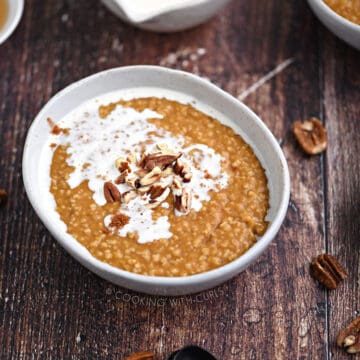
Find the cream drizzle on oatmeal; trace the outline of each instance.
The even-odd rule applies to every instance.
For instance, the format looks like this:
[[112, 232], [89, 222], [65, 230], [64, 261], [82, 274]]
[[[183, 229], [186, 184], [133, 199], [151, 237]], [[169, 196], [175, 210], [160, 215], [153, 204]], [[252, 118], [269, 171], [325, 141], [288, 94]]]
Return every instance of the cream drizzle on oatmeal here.
[[[116, 179], [120, 175], [114, 164], [114, 160], [120, 157], [126, 158], [130, 152], [154, 152], [158, 143], [166, 144], [169, 148], [182, 153], [181, 160], [192, 170], [191, 188], [193, 195], [191, 209], [197, 211], [201, 210], [203, 201], [210, 201], [209, 190], [216, 192], [228, 186], [228, 176], [222, 169], [221, 162], [225, 159], [211, 148], [203, 144], [195, 144], [185, 147], [185, 139], [181, 136], [175, 136], [149, 122], [148, 119], [162, 119], [162, 115], [148, 109], [141, 112], [119, 105], [104, 119], [100, 117], [98, 112], [99, 104], [93, 101], [89, 101], [57, 123], [60, 127], [69, 129], [69, 134], [57, 136], [57, 144], [69, 145], [67, 149], [68, 155], [67, 164], [75, 168], [67, 182], [72, 189], [87, 179], [89, 188], [93, 193], [93, 199], [100, 206], [106, 203], [103, 190], [104, 182]], [[129, 217], [129, 222], [121, 228], [115, 230], [119, 236], [125, 237], [127, 233], [135, 231], [138, 235], [138, 243], [145, 243], [171, 237], [170, 224], [167, 216], [162, 216], [154, 220], [152, 216], [153, 210], [145, 207], [145, 202], [140, 196], [126, 203], [119, 203], [119, 211]], [[117, 187], [121, 194], [132, 189], [126, 184], [118, 184]], [[104, 225], [111, 231], [115, 231], [109, 227], [113, 213], [104, 218]], [[185, 215], [176, 211], [177, 216]], [[161, 206], [166, 207], [166, 201]]]

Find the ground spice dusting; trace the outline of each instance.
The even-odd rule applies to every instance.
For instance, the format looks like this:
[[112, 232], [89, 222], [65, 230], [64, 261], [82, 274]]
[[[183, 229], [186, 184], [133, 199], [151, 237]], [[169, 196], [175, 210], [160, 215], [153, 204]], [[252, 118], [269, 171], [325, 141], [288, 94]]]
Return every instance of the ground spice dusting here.
[[48, 116], [47, 121], [48, 123], [51, 128], [51, 133], [54, 135], [60, 135], [62, 133], [66, 135], [69, 134], [69, 129], [65, 128], [62, 128], [56, 125], [54, 121], [50, 118]]
[[127, 215], [120, 213], [113, 215], [111, 221], [109, 225], [111, 227], [117, 228], [117, 229], [121, 228], [127, 224], [129, 223], [129, 218]]

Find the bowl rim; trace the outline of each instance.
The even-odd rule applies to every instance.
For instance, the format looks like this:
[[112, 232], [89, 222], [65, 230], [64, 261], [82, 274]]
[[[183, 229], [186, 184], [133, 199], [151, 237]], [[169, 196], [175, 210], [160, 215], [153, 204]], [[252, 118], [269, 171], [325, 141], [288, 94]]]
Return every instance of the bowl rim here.
[[[146, 285], [151, 285], [175, 287], [190, 286], [224, 277], [228, 274], [237, 274], [255, 259], [259, 257], [275, 237], [283, 221], [287, 211], [290, 195], [290, 177], [287, 162], [280, 146], [274, 136], [267, 127], [253, 111], [240, 101], [215, 85], [207, 80], [190, 73], [158, 66], [146, 65], [136, 65], [109, 69], [96, 73], [74, 82], [64, 88], [51, 97], [38, 113], [32, 122], [28, 130], [24, 147], [22, 163], [22, 172], [24, 185], [29, 201], [37, 214], [47, 229], [63, 248], [83, 265], [91, 267], [92, 271], [97, 270], [103, 273], [111, 274], [118, 277]], [[192, 81], [207, 87], [227, 101], [239, 107], [256, 122], [272, 146], [280, 165], [283, 184], [279, 209], [264, 235], [250, 248], [243, 254], [231, 262], [217, 268], [204, 272], [192, 275], [180, 277], [152, 276], [139, 274], [120, 269], [96, 259], [85, 247], [79, 243], [86, 251], [86, 256], [80, 251], [69, 245], [65, 238], [66, 232], [59, 230], [52, 222], [47, 213], [41, 206], [41, 202], [31, 190], [31, 172], [27, 170], [30, 163], [31, 153], [28, 145], [35, 134], [35, 127], [44, 117], [48, 108], [54, 103], [61, 100], [62, 96], [76, 88], [84, 85], [110, 73], [132, 72], [137, 70], [161, 72], [170, 76], [179, 77], [186, 77]]]
[[13, 33], [17, 27], [22, 17], [24, 9], [24, 0], [7, 0], [8, 4], [9, 12], [11, 7], [15, 7], [15, 15], [11, 22], [7, 25], [7, 19], [2, 30], [0, 30], [0, 45], [4, 43]]
[[353, 30], [358, 31], [360, 32], [360, 25], [357, 24], [353, 22], [342, 16], [332, 9], [330, 6], [326, 4], [324, 0], [308, 0], [309, 3], [316, 4], [320, 9], [324, 13], [330, 18], [331, 18], [335, 21], [342, 24], [344, 26], [346, 26], [353, 29]]

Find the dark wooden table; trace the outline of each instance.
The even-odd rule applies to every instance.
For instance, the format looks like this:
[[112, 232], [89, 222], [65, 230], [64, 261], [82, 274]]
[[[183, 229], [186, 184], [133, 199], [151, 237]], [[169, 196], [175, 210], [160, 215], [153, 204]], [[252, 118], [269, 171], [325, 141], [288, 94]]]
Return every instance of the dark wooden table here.
[[[8, 190], [10, 197], [7, 205], [0, 209], [0, 359], [122, 359], [125, 355], [139, 350], [154, 349], [158, 360], [164, 359], [173, 350], [189, 343], [202, 345], [224, 360], [253, 359], [351, 359], [334, 344], [338, 331], [360, 312], [360, 53], [338, 40], [316, 20], [305, 1], [235, 0], [209, 23], [183, 33], [162, 35], [140, 31], [123, 23], [111, 14], [96, 0], [28, 1], [22, 21], [16, 32], [0, 49], [0, 186]], [[217, 288], [197, 295], [174, 299], [150, 297], [117, 287], [97, 277], [74, 261], [52, 238], [36, 216], [25, 195], [21, 175], [22, 150], [27, 130], [33, 118], [52, 95], [75, 80], [107, 68], [126, 65], [159, 64], [188, 70], [206, 77], [242, 100], [258, 113], [282, 144], [291, 172], [291, 202], [283, 227], [268, 251], [242, 274]], [[292, 121], [318, 116], [326, 125], [329, 139], [328, 150], [321, 156], [309, 157], [303, 154], [292, 135]], [[336, 291], [328, 292], [313, 281], [308, 272], [310, 258], [324, 251], [331, 253], [348, 269], [349, 277]], [[257, 88], [254, 84], [275, 69], [278, 74]], [[197, 59], [186, 52], [195, 53], [201, 47], [207, 52]]]

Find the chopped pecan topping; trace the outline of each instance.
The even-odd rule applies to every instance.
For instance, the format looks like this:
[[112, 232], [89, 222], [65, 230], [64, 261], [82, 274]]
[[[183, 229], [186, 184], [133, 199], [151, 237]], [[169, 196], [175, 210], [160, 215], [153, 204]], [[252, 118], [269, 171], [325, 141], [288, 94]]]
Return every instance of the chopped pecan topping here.
[[182, 177], [184, 182], [187, 183], [191, 181], [192, 177], [192, 173], [190, 172], [186, 172]]
[[142, 178], [140, 180], [140, 185], [143, 186], [147, 186], [152, 184], [158, 181], [161, 177], [161, 171], [160, 167], [154, 167], [151, 171]]
[[131, 167], [130, 169], [129, 163], [126, 159], [120, 158], [118, 158], [115, 162], [115, 164], [119, 171], [122, 172], [126, 170], [127, 171], [130, 173], [131, 171]]
[[312, 118], [303, 122], [299, 121], [294, 121], [293, 128], [294, 134], [296, 138], [300, 145], [307, 154], [312, 155], [318, 154], [322, 152], [326, 149], [327, 143], [327, 134], [326, 130], [318, 118]]
[[132, 200], [136, 198], [137, 194], [138, 193], [134, 190], [130, 190], [122, 194], [122, 198], [123, 202], [127, 204], [128, 203]]
[[351, 323], [344, 329], [340, 332], [337, 338], [337, 346], [345, 348], [348, 353], [352, 354], [360, 352], [360, 316], [351, 321]]
[[163, 186], [159, 184], [160, 185], [155, 185], [151, 186], [148, 192], [147, 193], [150, 197], [151, 200], [155, 199], [161, 196], [167, 188], [167, 186]]
[[174, 177], [173, 180], [172, 186], [172, 190], [175, 196], [176, 195], [181, 195], [181, 192], [183, 187], [180, 179], [178, 178], [180, 177]]
[[124, 360], [154, 360], [154, 356], [155, 356], [154, 352], [150, 351], [142, 351], [144, 352], [140, 352], [134, 353], [125, 358]]
[[121, 199], [121, 195], [118, 189], [113, 183], [109, 182], [105, 182], [104, 185], [103, 189], [105, 198], [108, 203], [113, 203]]
[[312, 260], [311, 264], [311, 268], [312, 276], [322, 284], [329, 289], [336, 289], [341, 281], [346, 278], [347, 274], [343, 267], [329, 254], [322, 254]]
[[185, 165], [182, 161], [178, 159], [175, 163], [174, 166], [174, 172], [176, 175], [180, 175], [182, 171], [183, 170]]
[[147, 194], [151, 187], [152, 186], [141, 186], [143, 187], [139, 187], [137, 190], [137, 191], [140, 195], [144, 195]]
[[162, 171], [161, 176], [162, 177], [164, 178], [174, 174], [173, 168], [171, 167], [166, 167], [168, 168], [164, 168], [166, 169]]
[[179, 160], [183, 153], [173, 151], [165, 144], [157, 144], [158, 151], [149, 154], [145, 154], [145, 147], [142, 148], [142, 155], [138, 162], [136, 154], [130, 153], [126, 159], [120, 157], [115, 161], [115, 165], [121, 173], [114, 182], [117, 184], [127, 184], [132, 189], [122, 194], [121, 198], [124, 203], [128, 203], [138, 196], [141, 196], [141, 200], [145, 202], [147, 208], [153, 209], [163, 202], [172, 190], [175, 200], [175, 208], [181, 212], [186, 213], [190, 212], [192, 195], [190, 190], [184, 188], [182, 183], [191, 182], [192, 174], [190, 168], [187, 164]]
[[141, 168], [137, 170], [136, 169], [135, 174], [141, 178], [148, 174], [149, 172], [150, 171]]
[[143, 161], [143, 166], [142, 166], [144, 169], [151, 170], [155, 168], [156, 167], [158, 167], [162, 169], [171, 164], [179, 158], [182, 154], [180, 153], [172, 155], [159, 153], [153, 153], [155, 154], [151, 154], [147, 155]]
[[7, 201], [8, 200], [8, 196], [7, 192], [3, 189], [0, 189], [0, 205], [4, 205]]
[[127, 176], [125, 181], [127, 185], [128, 185], [133, 188], [135, 188], [135, 189], [139, 187], [140, 183], [140, 179], [136, 176]]
[[157, 207], [158, 206], [166, 199], [170, 192], [170, 189], [167, 187], [165, 187], [164, 190], [161, 195], [158, 196], [153, 199], [150, 198], [149, 204], [146, 205], [147, 208], [152, 209]]
[[112, 216], [111, 221], [109, 225], [111, 227], [117, 228], [117, 229], [121, 228], [127, 224], [129, 223], [129, 218], [127, 215], [120, 213], [119, 213]]
[[119, 175], [115, 181], [116, 184], [121, 184], [125, 183], [126, 179], [126, 178], [128, 175], [128, 171], [126, 170], [124, 171]]
[[180, 175], [185, 183], [188, 182], [190, 182], [192, 177], [192, 174], [188, 165], [178, 159], [175, 163], [174, 166], [174, 172], [176, 175]]
[[174, 203], [175, 201], [175, 208], [179, 211], [187, 214], [190, 211], [191, 207], [192, 198], [192, 194], [190, 190], [186, 188], [184, 188], [182, 189], [182, 193], [180, 196], [176, 195], [175, 196]]

